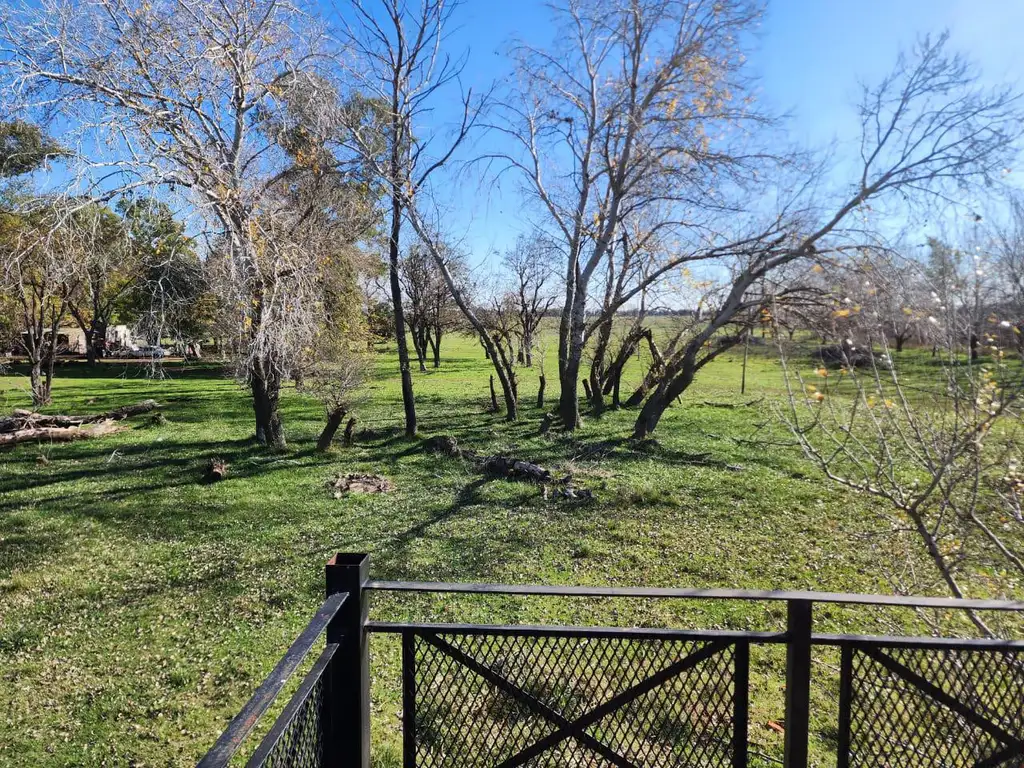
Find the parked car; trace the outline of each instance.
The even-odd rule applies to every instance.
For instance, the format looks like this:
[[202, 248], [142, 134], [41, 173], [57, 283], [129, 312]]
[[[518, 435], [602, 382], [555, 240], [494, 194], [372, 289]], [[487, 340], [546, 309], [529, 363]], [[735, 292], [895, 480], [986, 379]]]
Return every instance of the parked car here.
[[158, 359], [168, 356], [168, 350], [158, 346], [141, 346], [136, 352], [136, 356], [140, 358], [149, 358]]

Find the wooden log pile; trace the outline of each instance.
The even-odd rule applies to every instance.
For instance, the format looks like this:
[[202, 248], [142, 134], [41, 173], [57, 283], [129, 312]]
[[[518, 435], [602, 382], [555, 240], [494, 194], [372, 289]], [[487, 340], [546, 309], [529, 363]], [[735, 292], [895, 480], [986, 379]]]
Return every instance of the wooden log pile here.
[[20, 409], [13, 411], [10, 416], [0, 418], [0, 447], [35, 441], [50, 442], [68, 442], [80, 439], [99, 437], [121, 431], [125, 427], [119, 423], [130, 417], [147, 413], [159, 407], [155, 400], [148, 400], [115, 409], [100, 414], [80, 415], [48, 415]]

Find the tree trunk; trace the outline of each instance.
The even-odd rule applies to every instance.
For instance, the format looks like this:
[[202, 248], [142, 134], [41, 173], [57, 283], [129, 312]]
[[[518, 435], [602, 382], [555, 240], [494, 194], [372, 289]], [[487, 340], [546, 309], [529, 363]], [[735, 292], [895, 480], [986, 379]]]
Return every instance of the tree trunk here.
[[659, 385], [645, 402], [635, 422], [632, 439], [639, 441], [645, 439], [651, 435], [658, 425], [664, 413], [674, 400], [684, 392], [692, 382], [696, 371], [693, 361], [688, 359], [683, 364], [682, 372]]
[[639, 386], [626, 401], [625, 406], [630, 408], [641, 404], [650, 390], [655, 384], [664, 365], [664, 357], [653, 338], [653, 333], [649, 331], [643, 336], [647, 338], [652, 357], [652, 363]]
[[266, 374], [261, 370], [254, 370], [251, 374], [251, 387], [253, 398], [256, 427], [256, 439], [261, 444], [278, 450], [287, 447], [279, 409], [279, 399], [281, 383], [280, 375], [275, 373]]
[[37, 359], [33, 361], [30, 371], [30, 383], [32, 396], [33, 406], [37, 407], [49, 404], [50, 400], [50, 389], [43, 375], [42, 361]]
[[85, 345], [87, 363], [91, 368], [97, 364], [97, 353], [94, 341], [95, 332], [91, 327], [89, 329], [84, 329]]
[[544, 408], [546, 378], [543, 374], [539, 376], [539, 388], [537, 398], [537, 406], [540, 410]]
[[[604, 409], [605, 382], [608, 372], [606, 364], [612, 329], [613, 319], [610, 317], [599, 325], [597, 332], [597, 339], [593, 349], [590, 371], [590, 385], [588, 397], [595, 411], [600, 412]], [[605, 302], [610, 301], [610, 297], [606, 295]]]
[[740, 391], [741, 395], [745, 394], [747, 369], [749, 350], [749, 331], [744, 334], [744, 351], [742, 364], [741, 385]]
[[573, 430], [578, 427], [580, 421], [578, 395], [578, 386], [580, 363], [579, 359], [570, 358], [566, 360], [560, 374], [560, 382], [561, 390], [559, 398], [559, 414], [566, 430]]
[[424, 329], [422, 325], [413, 325], [411, 332], [412, 340], [420, 371], [421, 372], [426, 372], [426, 357], [427, 353], [425, 335]]
[[440, 351], [441, 347], [442, 331], [440, 327], [436, 328], [432, 339], [433, 363], [434, 368], [440, 368]]
[[500, 369], [498, 372], [500, 382], [502, 386], [504, 399], [506, 408], [506, 421], [513, 422], [518, 420], [518, 395], [516, 382], [512, 373], [510, 379], [508, 374], [504, 374]]
[[45, 415], [32, 411], [16, 409], [11, 416], [0, 418], [0, 433], [16, 431], [22, 429], [42, 427], [57, 427], [64, 428], [96, 423], [103, 421], [119, 421], [134, 416], [146, 413], [159, 407], [156, 401], [149, 399], [133, 405], [123, 406], [101, 414], [81, 415], [67, 415], [63, 414]]
[[905, 341], [905, 337], [902, 335], [895, 335], [895, 351], [898, 353], [902, 352], [904, 347]]
[[491, 406], [493, 412], [497, 413], [499, 410], [494, 383], [494, 375], [492, 374], [489, 379]]
[[56, 353], [56, 349], [52, 348], [47, 358], [44, 371], [43, 386], [43, 391], [44, 403], [50, 403], [52, 400], [52, 384], [54, 372]]
[[326, 451], [331, 447], [334, 437], [341, 425], [347, 412], [342, 406], [328, 411], [326, 424], [318, 439], [316, 446], [316, 450], [322, 452]]
[[[401, 377], [405, 424], [405, 436], [414, 437], [417, 430], [417, 423], [405, 320], [402, 302], [402, 294], [399, 273], [399, 240], [401, 225], [401, 199], [396, 188], [392, 193], [392, 216], [389, 246], [389, 272], [391, 293], [395, 322], [395, 329]], [[398, 152], [396, 147], [392, 152]]]
[[354, 437], [354, 430], [357, 423], [357, 419], [354, 415], [348, 421], [345, 428], [343, 440], [345, 446], [349, 447], [352, 445]]
[[597, 371], [592, 368], [588, 399], [590, 400], [593, 411], [597, 414], [603, 412], [605, 404], [602, 390], [603, 386], [600, 379], [604, 375], [603, 371]]
[[571, 304], [563, 310], [563, 317], [560, 329], [559, 352], [559, 381], [560, 385], [559, 412], [564, 429], [571, 431], [576, 429], [580, 422], [578, 389], [581, 364], [585, 341], [586, 320], [585, 307], [587, 288], [581, 276], [574, 280], [572, 288], [566, 291]]
[[123, 430], [125, 427], [113, 421], [104, 421], [82, 426], [64, 427], [36, 427], [0, 434], [0, 446], [12, 445], [34, 441], [43, 441], [47, 443], [64, 442], [107, 435]]

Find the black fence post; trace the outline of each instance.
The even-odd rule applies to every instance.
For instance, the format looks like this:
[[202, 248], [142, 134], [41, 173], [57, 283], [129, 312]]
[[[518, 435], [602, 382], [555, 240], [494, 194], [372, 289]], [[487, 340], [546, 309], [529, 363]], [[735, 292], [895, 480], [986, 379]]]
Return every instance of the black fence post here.
[[328, 596], [341, 592], [348, 593], [348, 598], [327, 628], [327, 643], [338, 643], [340, 647], [332, 660], [325, 690], [324, 766], [352, 768], [370, 768], [370, 686], [368, 644], [365, 627], [368, 615], [368, 599], [364, 586], [369, 578], [369, 555], [338, 553], [326, 564], [326, 591]]
[[734, 696], [733, 753], [732, 768], [748, 768], [749, 709], [749, 643], [744, 641], [735, 644], [734, 671]]
[[808, 600], [788, 600], [787, 605], [787, 651], [784, 768], [807, 768], [808, 764], [812, 616], [812, 602]]
[[849, 644], [844, 644], [841, 649], [839, 710], [838, 745], [837, 768], [849, 768], [850, 760], [852, 687], [853, 683], [852, 679], [853, 673], [852, 663], [853, 649]]

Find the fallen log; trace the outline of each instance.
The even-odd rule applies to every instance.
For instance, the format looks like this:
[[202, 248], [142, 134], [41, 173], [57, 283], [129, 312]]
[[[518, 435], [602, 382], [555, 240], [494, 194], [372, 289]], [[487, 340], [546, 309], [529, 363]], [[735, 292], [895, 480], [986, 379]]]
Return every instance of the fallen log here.
[[481, 468], [486, 472], [508, 478], [517, 479], [540, 483], [547, 483], [552, 481], [551, 471], [533, 463], [506, 456], [495, 455], [484, 458], [481, 463]]
[[703, 405], [708, 407], [730, 409], [749, 407], [759, 404], [764, 400], [764, 396], [747, 402], [730, 403], [726, 402], [703, 401]]
[[149, 412], [159, 407], [155, 400], [150, 399], [131, 405], [123, 406], [104, 413], [85, 415], [48, 415], [19, 409], [12, 412], [11, 416], [0, 419], [0, 433], [9, 433], [40, 428], [66, 428], [99, 423], [106, 421], [118, 421]]
[[0, 433], [0, 447], [35, 441], [54, 442], [69, 442], [81, 439], [98, 437], [122, 431], [126, 428], [112, 419], [85, 425], [77, 425], [65, 427], [52, 426], [36, 427]]

